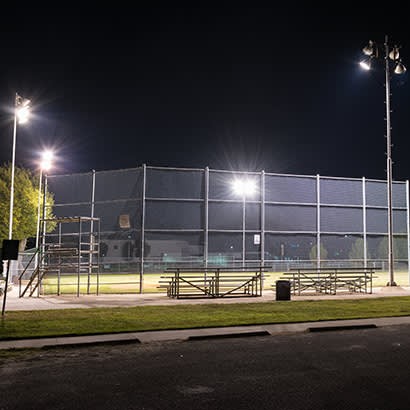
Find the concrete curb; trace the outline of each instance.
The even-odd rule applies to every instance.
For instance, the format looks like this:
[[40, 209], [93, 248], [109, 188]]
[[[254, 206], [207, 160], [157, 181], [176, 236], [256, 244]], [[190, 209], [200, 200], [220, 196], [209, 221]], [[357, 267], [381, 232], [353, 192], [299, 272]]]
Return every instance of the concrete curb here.
[[254, 326], [244, 326], [196, 329], [172, 330], [139, 332], [95, 335], [44, 338], [34, 339], [9, 340], [0, 342], [0, 350], [15, 349], [22, 349], [67, 346], [127, 343], [147, 343], [169, 341], [188, 341], [221, 338], [242, 337], [286, 334], [287, 333], [292, 333], [333, 330], [348, 330], [389, 326], [398, 325], [410, 325], [410, 316], [405, 316], [401, 317], [374, 318], [364, 319], [340, 320], [313, 322], [278, 324], [270, 324]]

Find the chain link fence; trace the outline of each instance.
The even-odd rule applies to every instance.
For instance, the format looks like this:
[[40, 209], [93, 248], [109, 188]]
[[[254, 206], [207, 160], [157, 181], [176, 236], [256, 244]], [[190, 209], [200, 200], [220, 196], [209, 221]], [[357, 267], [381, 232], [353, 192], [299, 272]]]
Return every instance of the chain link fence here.
[[[53, 212], [56, 217], [89, 216], [101, 218], [100, 273], [106, 276], [106, 292], [132, 292], [155, 291], [160, 273], [169, 267], [179, 267], [272, 265], [272, 272], [282, 272], [294, 267], [331, 266], [375, 266], [387, 270], [387, 183], [381, 180], [275, 174], [262, 172], [240, 172], [223, 170], [152, 167], [145, 165], [139, 168], [66, 175], [48, 176], [48, 186], [55, 199]], [[400, 276], [398, 283], [408, 285], [409, 265], [409, 182], [393, 182], [393, 221], [395, 268]], [[255, 189], [252, 195], [242, 195], [234, 190], [234, 182], [244, 180]], [[58, 236], [71, 240], [73, 233], [53, 232], [47, 236]]]

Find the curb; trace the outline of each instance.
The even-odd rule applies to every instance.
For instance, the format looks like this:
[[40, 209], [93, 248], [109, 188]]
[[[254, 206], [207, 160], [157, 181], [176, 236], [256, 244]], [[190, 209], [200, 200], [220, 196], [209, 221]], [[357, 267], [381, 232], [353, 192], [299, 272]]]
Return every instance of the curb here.
[[53, 347], [107, 344], [146, 343], [173, 341], [194, 341], [227, 338], [276, 335], [309, 332], [309, 333], [318, 332], [370, 329], [381, 327], [399, 325], [410, 325], [410, 316], [363, 319], [338, 320], [315, 322], [291, 323], [228, 327], [212, 328], [201, 328], [178, 330], [168, 330], [110, 334], [80, 336], [56, 337], [0, 341], [0, 350], [17, 349], [44, 348]]
[[378, 327], [374, 324], [361, 324], [356, 325], [338, 326], [313, 327], [309, 327], [308, 330], [310, 332], [322, 332], [335, 331], [350, 330], [371, 329], [377, 328]]
[[196, 341], [212, 339], [223, 339], [230, 338], [243, 337], [264, 336], [272, 336], [269, 332], [265, 330], [260, 330], [262, 331], [254, 331], [244, 332], [230, 333], [216, 334], [202, 335], [194, 336], [190, 336], [186, 339], [189, 341]]

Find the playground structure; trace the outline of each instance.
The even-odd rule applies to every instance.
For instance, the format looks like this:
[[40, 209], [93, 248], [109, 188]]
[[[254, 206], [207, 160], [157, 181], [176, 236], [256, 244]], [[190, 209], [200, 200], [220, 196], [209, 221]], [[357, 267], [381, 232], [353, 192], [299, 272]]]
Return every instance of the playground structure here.
[[[29, 262], [18, 278], [19, 292], [19, 297], [32, 296], [37, 292], [38, 297], [42, 292], [44, 280], [49, 276], [57, 278], [55, 285], [57, 295], [61, 295], [61, 278], [68, 275], [77, 279], [74, 283], [65, 283], [65, 285], [74, 286], [76, 289], [75, 293], [80, 296], [81, 279], [86, 277], [86, 293], [90, 294], [92, 286], [96, 288], [95, 292], [98, 296], [100, 284], [99, 266], [100, 250], [100, 218], [78, 216], [74, 217], [65, 217], [42, 220], [43, 230], [39, 247], [33, 254]], [[47, 223], [55, 225], [58, 232], [58, 236], [47, 236], [45, 227]]]

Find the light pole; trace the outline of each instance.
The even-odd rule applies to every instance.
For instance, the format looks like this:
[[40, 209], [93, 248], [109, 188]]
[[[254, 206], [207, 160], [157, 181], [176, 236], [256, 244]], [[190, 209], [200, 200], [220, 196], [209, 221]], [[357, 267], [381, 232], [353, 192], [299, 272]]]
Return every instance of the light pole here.
[[237, 195], [242, 197], [242, 267], [245, 267], [246, 253], [246, 234], [245, 236], [246, 230], [246, 197], [251, 196], [255, 193], [256, 189], [256, 185], [254, 181], [249, 179], [235, 179], [233, 182], [233, 190]]
[[9, 226], [9, 232], [8, 239], [12, 239], [13, 217], [14, 195], [14, 185], [15, 163], [16, 140], [17, 126], [17, 120], [21, 124], [27, 122], [29, 116], [30, 110], [30, 100], [23, 98], [16, 93], [14, 103], [14, 119], [13, 136], [12, 155], [11, 176], [10, 199]]
[[[36, 244], [35, 242], [36, 252], [39, 248], [39, 243], [40, 221], [41, 207], [42, 185], [43, 171], [47, 171], [51, 168], [52, 164], [53, 155], [52, 151], [44, 151], [42, 154], [42, 160], [40, 164], [39, 186], [38, 205], [37, 219], [36, 234]], [[35, 269], [38, 265], [38, 252], [35, 259]], [[45, 218], [45, 215], [42, 216]]]
[[383, 47], [370, 40], [369, 44], [363, 48], [363, 53], [368, 57], [360, 62], [360, 66], [366, 70], [371, 70], [371, 63], [373, 59], [384, 58], [385, 62], [385, 72], [386, 112], [386, 118], [387, 168], [387, 191], [388, 213], [388, 252], [389, 280], [386, 286], [396, 286], [394, 279], [394, 264], [393, 241], [393, 223], [392, 200], [392, 171], [391, 140], [391, 120], [390, 116], [391, 112], [390, 105], [390, 64], [389, 59], [392, 60], [395, 66], [394, 71], [395, 74], [403, 74], [406, 70], [405, 66], [402, 64], [399, 53], [399, 47], [395, 45], [391, 47], [388, 41], [388, 37], [386, 34]]

